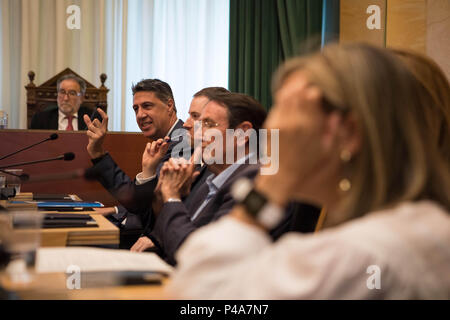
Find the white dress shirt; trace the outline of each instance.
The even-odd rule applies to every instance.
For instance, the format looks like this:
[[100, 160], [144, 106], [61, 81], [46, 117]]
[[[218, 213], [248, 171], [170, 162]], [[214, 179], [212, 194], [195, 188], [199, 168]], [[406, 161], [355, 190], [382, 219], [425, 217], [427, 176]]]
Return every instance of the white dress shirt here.
[[[68, 120], [66, 115], [59, 110], [58, 111], [58, 130], [66, 130], [68, 124]], [[72, 124], [74, 132], [78, 130], [78, 114], [76, 111], [73, 115]]]
[[170, 294], [176, 297], [200, 299], [427, 299], [431, 298], [450, 299], [450, 214], [431, 201], [404, 202], [397, 207], [372, 213], [333, 228], [326, 229], [315, 234], [288, 233], [273, 243], [267, 234], [260, 229], [227, 216], [194, 232], [185, 242], [177, 253], [178, 267], [168, 288]]

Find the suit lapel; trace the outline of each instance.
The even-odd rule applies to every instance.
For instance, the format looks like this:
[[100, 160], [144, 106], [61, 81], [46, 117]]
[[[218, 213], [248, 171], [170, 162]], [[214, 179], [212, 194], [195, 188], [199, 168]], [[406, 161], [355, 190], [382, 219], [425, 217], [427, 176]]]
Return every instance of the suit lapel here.
[[51, 112], [51, 117], [49, 123], [49, 125], [50, 129], [54, 130], [58, 130], [58, 123], [59, 117], [58, 108], [57, 108]]
[[[199, 214], [194, 221], [198, 225], [202, 225], [210, 222], [211, 216], [203, 214], [206, 212], [216, 212], [222, 204], [224, 199], [226, 195], [230, 193], [231, 185], [235, 182], [238, 177], [245, 176], [253, 176], [259, 167], [258, 165], [248, 164], [242, 164], [237, 168], [219, 189], [216, 194], [207, 204], [202, 210]], [[206, 186], [207, 191], [210, 191], [206, 183], [203, 183], [202, 187]], [[204, 200], [208, 192], [205, 193], [202, 199]], [[197, 206], [195, 210], [204, 202], [202, 201]], [[192, 211], [191, 210], [192, 214], [196, 211]], [[203, 221], [206, 219], [205, 223]], [[195, 200], [192, 201], [195, 203]]]
[[[175, 125], [171, 133], [170, 134], [171, 141], [167, 152], [165, 156], [168, 160], [172, 155], [172, 150], [176, 147], [174, 146], [180, 145], [176, 148], [183, 148], [179, 151], [183, 150], [190, 158], [191, 151], [191, 147], [189, 143], [189, 141], [186, 135], [186, 131], [183, 127], [183, 123], [184, 122], [179, 119]], [[176, 155], [179, 157], [183, 157], [183, 152], [180, 152]]]
[[81, 114], [79, 111], [77, 120], [78, 122], [78, 130], [87, 130], [86, 124], [85, 123], [83, 119], [84, 114]]
[[78, 120], [77, 118], [78, 124], [78, 130], [87, 130], [87, 127], [85, 123], [83, 118], [86, 113], [89, 116], [91, 116], [91, 111], [85, 107], [80, 107], [80, 108], [78, 112]]
[[[192, 195], [193, 196], [188, 199], [186, 199], [185, 204], [188, 210], [190, 218], [193, 215], [203, 203], [205, 200], [209, 192], [209, 188], [207, 183], [206, 182], [202, 184], [199, 187]], [[202, 211], [201, 211], [199, 217], [201, 214], [201, 212], [203, 212], [205, 208], [204, 207]]]
[[208, 185], [206, 184], [206, 178], [213, 173], [207, 170], [206, 166], [200, 167], [200, 174], [193, 183], [190, 192], [188, 196], [184, 201], [184, 203], [190, 214], [193, 214], [200, 206], [203, 202], [207, 195], [209, 191]]

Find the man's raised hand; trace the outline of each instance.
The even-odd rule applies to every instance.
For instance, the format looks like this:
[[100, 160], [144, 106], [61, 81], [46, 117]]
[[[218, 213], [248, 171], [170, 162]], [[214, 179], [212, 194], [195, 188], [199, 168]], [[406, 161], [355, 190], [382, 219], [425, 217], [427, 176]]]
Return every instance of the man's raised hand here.
[[83, 119], [87, 127], [87, 134], [89, 141], [88, 140], [87, 150], [91, 158], [94, 159], [99, 157], [105, 154], [103, 147], [103, 142], [106, 135], [108, 123], [108, 117], [106, 113], [101, 109], [97, 108], [98, 113], [103, 117], [101, 123], [97, 118], [91, 121], [88, 115], [84, 115]]

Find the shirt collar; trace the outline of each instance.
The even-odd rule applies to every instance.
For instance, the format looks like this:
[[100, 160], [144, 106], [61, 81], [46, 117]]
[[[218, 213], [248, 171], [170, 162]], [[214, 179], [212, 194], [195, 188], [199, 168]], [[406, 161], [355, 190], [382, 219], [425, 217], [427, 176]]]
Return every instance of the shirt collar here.
[[170, 135], [179, 121], [179, 120], [178, 118], [169, 130], [166, 136], [169, 136], [170, 138]]
[[[68, 117], [58, 108], [59, 117], [64, 118]], [[75, 112], [72, 114], [73, 118], [78, 118], [78, 112]]]
[[214, 184], [213, 180], [215, 175], [213, 174], [212, 174], [208, 176], [205, 181], [207, 184], [209, 189], [209, 193], [210, 192], [214, 190], [214, 192], [218, 192], [217, 191], [219, 187]]
[[223, 185], [229, 178], [238, 168], [240, 165], [244, 164], [246, 160], [250, 158], [253, 154], [254, 153], [250, 153], [243, 157], [238, 160], [223, 171], [213, 178], [211, 174], [207, 179], [211, 177], [211, 184], [212, 184], [218, 189], [223, 186]]

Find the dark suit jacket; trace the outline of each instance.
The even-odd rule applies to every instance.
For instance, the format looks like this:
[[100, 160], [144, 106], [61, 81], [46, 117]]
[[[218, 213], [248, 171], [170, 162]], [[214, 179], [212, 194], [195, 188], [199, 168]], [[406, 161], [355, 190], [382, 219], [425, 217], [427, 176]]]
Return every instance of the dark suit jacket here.
[[[123, 249], [130, 249], [140, 237], [145, 236], [150, 238], [149, 234], [151, 233], [155, 222], [155, 218], [153, 214], [153, 209], [149, 208], [145, 211], [137, 213], [138, 214], [130, 212], [123, 206], [118, 206], [118, 213], [107, 217], [110, 221], [120, 228], [120, 243], [119, 247]], [[191, 185], [191, 192], [195, 192], [205, 181], [207, 176], [208, 176], [212, 173], [207, 170], [206, 166], [200, 167], [200, 166], [195, 169], [200, 172], [200, 173]], [[126, 218], [126, 223], [122, 224], [123, 219]], [[143, 203], [145, 203], [149, 200], [142, 199]], [[149, 251], [156, 251], [153, 249], [149, 249]], [[189, 204], [189, 201], [185, 202]]]
[[197, 190], [191, 192], [188, 198], [183, 202], [169, 202], [164, 204], [161, 211], [156, 219], [154, 227], [149, 236], [159, 249], [158, 254], [170, 264], [176, 265], [175, 254], [179, 247], [192, 232], [201, 227], [213, 221], [218, 219], [229, 212], [235, 204], [235, 201], [231, 195], [230, 189], [233, 183], [239, 178], [244, 176], [253, 179], [256, 175], [259, 169], [259, 165], [244, 164], [239, 166], [236, 170], [221, 187], [200, 213], [195, 220], [191, 221], [191, 217], [201, 205], [206, 197], [209, 189], [207, 184], [203, 183]]
[[[202, 165], [204, 166], [199, 166], [194, 170], [199, 171], [199, 174], [193, 182], [191, 188], [190, 194], [192, 193], [196, 193], [198, 189], [202, 186], [208, 176], [213, 173], [208, 170], [206, 165]], [[141, 220], [144, 226], [144, 228], [141, 236], [145, 236], [149, 237], [150, 234], [154, 226], [156, 220], [153, 214], [153, 211], [149, 211], [146, 213], [140, 213]], [[192, 198], [189, 195], [182, 198], [183, 203], [188, 206], [192, 202]], [[128, 225], [128, 220], [127, 223]]]
[[[55, 107], [45, 111], [37, 113], [32, 117], [31, 125], [31, 129], [56, 130], [58, 130], [58, 108], [56, 105]], [[78, 130], [87, 130], [86, 125], [82, 117], [86, 114], [90, 117], [93, 112], [88, 108], [81, 106], [78, 112]]]
[[[123, 220], [130, 213], [136, 214], [146, 222], [151, 210], [151, 206], [154, 190], [157, 184], [157, 178], [141, 185], [136, 185], [134, 179], [129, 178], [114, 161], [110, 155], [107, 154], [99, 159], [93, 159], [94, 166], [89, 170], [90, 174], [98, 180], [104, 187], [109, 192], [114, 196], [125, 209], [119, 207], [119, 215], [115, 217], [118, 220]], [[175, 136], [179, 133], [177, 129], [182, 129], [183, 121], [178, 120], [170, 136], [172, 140], [166, 155], [160, 164], [157, 169], [157, 176], [159, 176], [159, 171], [162, 166], [163, 162], [168, 160], [171, 156], [173, 149], [179, 144], [187, 141], [182, 137], [177, 140]]]

